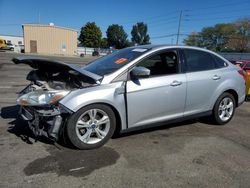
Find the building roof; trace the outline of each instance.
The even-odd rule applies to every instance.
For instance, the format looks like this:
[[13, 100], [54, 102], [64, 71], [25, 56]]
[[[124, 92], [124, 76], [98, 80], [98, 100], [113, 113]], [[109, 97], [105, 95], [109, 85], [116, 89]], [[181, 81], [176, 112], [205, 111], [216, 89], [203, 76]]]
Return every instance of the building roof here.
[[22, 27], [27, 26], [42, 27], [52, 27], [62, 29], [69, 30], [73, 31], [78, 32], [78, 30], [70, 28], [63, 27], [59, 26], [51, 25], [35, 24], [22, 24]]
[[24, 37], [20, 35], [18, 36], [19, 35], [14, 35], [4, 34], [0, 34], [0, 36], [4, 36], [15, 37], [22, 37], [22, 38]]

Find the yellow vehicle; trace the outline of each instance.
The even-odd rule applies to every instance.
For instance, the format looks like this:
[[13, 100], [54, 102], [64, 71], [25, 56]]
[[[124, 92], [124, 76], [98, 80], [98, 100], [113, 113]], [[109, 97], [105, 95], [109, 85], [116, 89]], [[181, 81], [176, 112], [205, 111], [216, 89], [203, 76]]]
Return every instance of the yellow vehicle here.
[[5, 40], [0, 38], [0, 49], [6, 48], [7, 46], [6, 41]]

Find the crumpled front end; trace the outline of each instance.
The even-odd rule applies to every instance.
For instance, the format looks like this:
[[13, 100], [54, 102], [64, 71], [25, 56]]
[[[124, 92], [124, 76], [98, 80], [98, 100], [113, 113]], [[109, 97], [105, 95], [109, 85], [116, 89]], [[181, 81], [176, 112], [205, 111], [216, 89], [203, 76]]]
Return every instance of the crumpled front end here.
[[17, 104], [21, 106], [20, 110], [20, 114], [22, 118], [28, 122], [30, 128], [33, 132], [35, 136], [40, 136], [44, 135], [56, 141], [58, 138], [63, 125], [67, 118], [71, 113], [73, 112], [58, 102], [65, 97], [71, 92], [75, 90], [82, 89], [87, 87], [91, 87], [99, 84], [100, 76], [93, 74], [78, 67], [60, 62], [57, 62], [44, 59], [34, 58], [16, 58], [12, 60], [16, 64], [26, 64], [30, 66], [34, 69], [27, 75], [27, 79], [31, 82], [26, 88], [21, 91], [17, 100]]
[[21, 106], [20, 108], [20, 112], [19, 112], [21, 116], [24, 120], [28, 121], [29, 128], [30, 128], [36, 137], [39, 136], [45, 136], [55, 141], [57, 141], [60, 133], [60, 131], [66, 119], [70, 113], [73, 113], [71, 111], [60, 105], [56, 106], [41, 107]]
[[[52, 104], [48, 104], [37, 106], [35, 106], [23, 105], [19, 102], [20, 108], [19, 113], [23, 120], [27, 121], [30, 128], [36, 137], [41, 136], [45, 136], [55, 141], [57, 141], [59, 137], [60, 131], [62, 129], [63, 125], [67, 118], [67, 117], [73, 112], [57, 102]], [[33, 88], [32, 85], [30, 85], [22, 91], [19, 96], [18, 101], [23, 96], [27, 94], [32, 92]]]

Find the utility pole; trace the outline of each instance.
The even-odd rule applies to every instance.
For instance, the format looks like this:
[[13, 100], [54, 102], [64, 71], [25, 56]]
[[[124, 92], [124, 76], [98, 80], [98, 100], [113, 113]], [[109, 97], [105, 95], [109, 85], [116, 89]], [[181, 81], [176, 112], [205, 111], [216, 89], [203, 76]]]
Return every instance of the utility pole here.
[[176, 44], [177, 46], [179, 42], [180, 30], [181, 23], [182, 17], [182, 10], [180, 11], [179, 22], [178, 26], [177, 37]]

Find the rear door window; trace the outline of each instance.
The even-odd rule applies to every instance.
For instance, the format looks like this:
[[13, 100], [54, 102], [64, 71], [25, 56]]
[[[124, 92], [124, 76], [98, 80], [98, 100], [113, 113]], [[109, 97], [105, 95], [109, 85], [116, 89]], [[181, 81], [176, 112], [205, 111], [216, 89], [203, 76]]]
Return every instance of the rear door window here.
[[214, 58], [216, 63], [216, 67], [219, 68], [227, 67], [228, 66], [227, 62], [226, 62], [221, 58], [215, 55], [211, 54], [212, 57], [213, 55], [213, 59]]
[[216, 63], [213, 57], [207, 52], [202, 51], [198, 50], [190, 49], [183, 49], [186, 61], [186, 72], [191, 72], [202, 71], [211, 70], [216, 68]]

